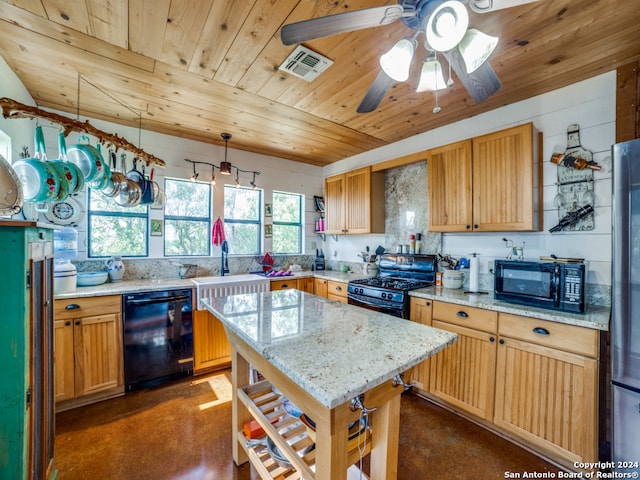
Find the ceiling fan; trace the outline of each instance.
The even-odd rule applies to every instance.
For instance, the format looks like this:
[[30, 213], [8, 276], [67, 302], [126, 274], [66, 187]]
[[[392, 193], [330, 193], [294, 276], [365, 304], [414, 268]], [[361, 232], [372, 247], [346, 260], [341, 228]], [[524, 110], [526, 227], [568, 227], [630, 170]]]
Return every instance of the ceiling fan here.
[[[399, 20], [415, 31], [413, 35], [399, 40], [394, 47], [380, 57], [380, 71], [357, 108], [357, 113], [367, 113], [376, 109], [394, 82], [407, 80], [412, 59], [418, 44], [418, 36], [424, 35], [424, 47], [429, 53], [423, 65], [417, 92], [431, 90], [436, 92], [436, 106], [433, 111], [437, 114], [440, 110], [437, 104], [437, 92], [453, 84], [450, 73], [452, 68], [476, 103], [481, 103], [501, 88], [501, 82], [487, 61], [499, 40], [469, 27], [469, 15], [465, 3], [473, 12], [482, 13], [533, 2], [538, 0], [398, 0], [398, 4], [375, 7], [310, 19], [285, 25], [281, 30], [281, 39], [284, 45], [292, 45], [336, 34], [389, 24]], [[449, 64], [449, 81], [444, 80], [438, 54], [442, 55]]]

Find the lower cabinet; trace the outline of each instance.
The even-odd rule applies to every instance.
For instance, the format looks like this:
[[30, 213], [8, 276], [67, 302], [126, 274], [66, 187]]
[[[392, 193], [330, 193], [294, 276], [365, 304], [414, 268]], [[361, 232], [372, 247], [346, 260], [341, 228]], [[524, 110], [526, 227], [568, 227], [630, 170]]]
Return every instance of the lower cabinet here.
[[55, 300], [54, 345], [55, 399], [58, 411], [85, 403], [124, 394], [123, 350], [121, 304], [121, 295]]
[[194, 374], [198, 374], [210, 370], [229, 366], [231, 362], [231, 347], [227, 339], [222, 323], [212, 314], [207, 310], [195, 310], [193, 314], [194, 359]]
[[489, 426], [549, 458], [574, 469], [574, 462], [596, 462], [598, 458], [598, 390], [599, 332], [592, 329], [443, 302], [411, 297], [411, 320], [457, 333], [459, 341], [409, 371], [409, 381], [415, 383], [419, 393], [479, 419]]
[[318, 296], [320, 296], [326, 298], [328, 294], [328, 282], [326, 279], [318, 278], [314, 278], [314, 289], [313, 293]]
[[327, 298], [331, 300], [335, 300], [345, 304], [348, 303], [347, 294], [348, 296], [348, 289], [347, 284], [348, 283], [330, 280], [327, 283]]
[[[432, 309], [433, 301], [415, 297], [411, 297], [410, 302], [410, 320], [430, 327], [432, 323]], [[416, 388], [423, 392], [429, 392], [429, 378], [431, 358], [427, 359], [415, 366], [405, 374], [405, 382], [415, 384], [414, 388]]]
[[529, 444], [551, 456], [559, 457], [568, 463], [597, 461], [598, 423], [597, 411], [598, 381], [598, 331], [590, 329], [501, 313], [500, 317], [495, 410], [494, 423], [502, 429], [521, 438]]
[[312, 277], [307, 277], [303, 278], [298, 278], [297, 281], [297, 289], [307, 293], [314, 293], [314, 278]]
[[458, 408], [490, 422], [493, 416], [495, 381], [497, 312], [434, 301], [432, 326], [458, 334], [458, 342], [431, 357], [429, 392]]

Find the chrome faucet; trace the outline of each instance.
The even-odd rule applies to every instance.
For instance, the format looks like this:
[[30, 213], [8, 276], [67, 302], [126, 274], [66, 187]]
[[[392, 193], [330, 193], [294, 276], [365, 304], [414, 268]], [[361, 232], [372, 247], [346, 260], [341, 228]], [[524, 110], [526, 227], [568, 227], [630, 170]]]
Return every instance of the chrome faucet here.
[[225, 273], [230, 273], [228, 265], [228, 243], [225, 239], [221, 245], [221, 276], [225, 276]]

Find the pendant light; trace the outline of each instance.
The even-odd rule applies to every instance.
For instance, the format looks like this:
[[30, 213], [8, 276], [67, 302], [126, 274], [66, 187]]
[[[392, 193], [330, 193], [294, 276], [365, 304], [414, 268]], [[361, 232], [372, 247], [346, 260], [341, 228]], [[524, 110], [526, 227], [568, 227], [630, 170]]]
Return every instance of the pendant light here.
[[232, 167], [231, 163], [227, 161], [228, 142], [233, 136], [229, 133], [222, 133], [221, 136], [225, 142], [225, 150], [224, 161], [220, 165], [220, 173], [223, 175], [231, 175], [231, 167]]

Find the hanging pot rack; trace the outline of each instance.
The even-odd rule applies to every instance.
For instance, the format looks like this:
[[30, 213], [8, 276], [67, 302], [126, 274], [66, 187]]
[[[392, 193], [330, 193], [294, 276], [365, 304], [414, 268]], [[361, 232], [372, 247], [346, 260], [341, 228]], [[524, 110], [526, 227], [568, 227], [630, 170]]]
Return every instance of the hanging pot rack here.
[[0, 102], [4, 118], [12, 119], [29, 118], [42, 118], [61, 125], [65, 136], [72, 132], [85, 133], [97, 138], [99, 142], [109, 148], [112, 146], [117, 149], [122, 149], [131, 152], [137, 157], [145, 162], [147, 166], [154, 165], [162, 168], [166, 165], [164, 161], [146, 152], [118, 135], [105, 132], [90, 124], [88, 120], [83, 122], [55, 113], [46, 111], [39, 108], [23, 104], [15, 100], [5, 97], [1, 97]]

